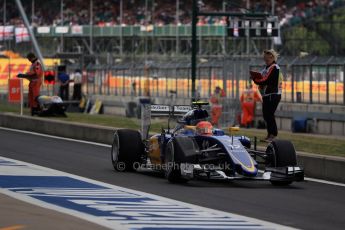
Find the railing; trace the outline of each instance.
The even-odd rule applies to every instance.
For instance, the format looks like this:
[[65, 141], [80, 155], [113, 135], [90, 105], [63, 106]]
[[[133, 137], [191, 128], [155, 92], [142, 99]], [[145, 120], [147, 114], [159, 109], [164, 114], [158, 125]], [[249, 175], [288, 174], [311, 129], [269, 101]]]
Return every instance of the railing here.
[[[176, 97], [181, 98], [191, 98], [191, 89], [190, 68], [189, 59], [173, 59], [169, 61], [156, 60], [150, 60], [150, 66], [145, 66], [143, 60], [128, 61], [121, 64], [89, 66], [83, 70], [84, 81], [83, 92], [88, 95], [95, 94], [121, 96], [136, 96], [149, 95], [153, 97], [169, 97], [171, 90], [176, 91]], [[282, 102], [345, 105], [344, 73], [345, 71], [345, 57], [311, 57], [307, 58], [289, 57], [281, 57], [278, 62], [281, 68], [285, 78], [283, 86]], [[225, 90], [227, 99], [238, 99], [243, 91], [249, 83], [249, 70], [254, 69], [258, 70], [263, 68], [263, 60], [254, 58], [226, 58], [222, 59], [214, 59], [202, 60], [198, 63], [196, 85], [197, 93], [201, 98], [208, 99], [217, 85]], [[20, 65], [11, 65], [11, 68], [7, 67], [5, 61], [0, 76], [0, 89], [2, 93], [7, 93], [7, 82], [8, 76], [14, 77], [19, 72], [24, 72], [29, 66], [28, 64], [23, 70], [19, 70]], [[51, 94], [56, 87], [44, 85], [42, 89]], [[69, 72], [73, 72], [75, 68], [69, 66]]]
[[[174, 25], [165, 25], [163, 26], [103, 26], [105, 27], [97, 26], [60, 26], [42, 27], [34, 28], [35, 35], [39, 37], [57, 37], [63, 35], [67, 37], [83, 37], [90, 36], [91, 32], [94, 37], [117, 37], [124, 36], [122, 37], [141, 36], [170, 37], [174, 37], [179, 36], [184, 37], [191, 36], [191, 25], [182, 25], [178, 26]], [[198, 35], [203, 36], [227, 36], [227, 27], [223, 25], [206, 25], [202, 26], [198, 26], [197, 29]]]
[[330, 57], [329, 59], [322, 62], [317, 62], [315, 58], [309, 62], [298, 63], [298, 61], [289, 66], [287, 65], [280, 65], [285, 75], [285, 81], [283, 86], [284, 90], [282, 95], [284, 101], [290, 102], [322, 104], [345, 104], [344, 81], [344, 74], [345, 70], [344, 59], [342, 63], [339, 59], [332, 61], [333, 57]]
[[[123, 96], [136, 95], [149, 95], [153, 97], [165, 97], [169, 96], [169, 90], [177, 91], [177, 97], [186, 98], [191, 98], [191, 90], [190, 67], [187, 59], [186, 62], [177, 62], [161, 63], [152, 61], [152, 65], [144, 69], [144, 65], [131, 63], [127, 66], [120, 66], [88, 67], [85, 72], [85, 92], [88, 94], [99, 94]], [[336, 104], [341, 105], [345, 105], [344, 79], [345, 65], [345, 58], [335, 58], [331, 57], [323, 58], [314, 57], [305, 59], [301, 58], [288, 57], [281, 58], [279, 63], [285, 77], [283, 89], [282, 101], [289, 102], [300, 103]], [[219, 86], [226, 91], [227, 98], [238, 99], [241, 94], [249, 82], [249, 69], [261, 69], [263, 61], [259, 59], [233, 58], [235, 59], [219, 59], [209, 60], [205, 63], [199, 63], [197, 71], [198, 76], [196, 82], [197, 93], [202, 98], [209, 98], [213, 92], [215, 87]]]

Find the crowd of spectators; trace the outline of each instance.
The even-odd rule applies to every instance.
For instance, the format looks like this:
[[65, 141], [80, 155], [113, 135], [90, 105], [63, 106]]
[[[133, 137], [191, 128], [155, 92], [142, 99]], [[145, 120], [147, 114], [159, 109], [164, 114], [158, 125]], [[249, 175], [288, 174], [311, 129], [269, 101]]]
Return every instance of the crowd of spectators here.
[[281, 26], [288, 25], [293, 25], [297, 24], [303, 20], [326, 13], [330, 13], [334, 9], [340, 6], [345, 6], [345, 1], [341, 0], [313, 0], [311, 1], [300, 1], [296, 4], [291, 6], [284, 4], [279, 5], [276, 9], [276, 15], [279, 17]]
[[[125, 25], [146, 25], [191, 24], [191, 16], [192, 0], [179, 0], [179, 11], [176, 10], [176, 0], [123, 0], [123, 17], [121, 17], [120, 10], [120, 0], [93, 0], [92, 15], [92, 24], [100, 26]], [[56, 25], [90, 25], [90, 1], [84, 0], [63, 0], [63, 18], [61, 12], [61, 0], [28, 0], [23, 2], [24, 8], [33, 26]], [[314, 16], [326, 9], [329, 9], [345, 3], [343, 0], [293, 0], [289, 1], [279, 0], [275, 0], [274, 13], [279, 17], [281, 25], [287, 25], [297, 23], [305, 18]], [[222, 11], [224, 6], [226, 11], [249, 12], [272, 12], [271, 1], [266, 0], [250, 1], [248, 5], [246, 0], [199, 0], [199, 6], [202, 11]], [[14, 1], [7, 1], [6, 8], [6, 24], [17, 26], [23, 24], [20, 16]], [[225, 17], [198, 17], [198, 25], [205, 25], [210, 24], [217, 25], [221, 25], [226, 23]], [[3, 4], [0, 7], [0, 23], [4, 11]]]

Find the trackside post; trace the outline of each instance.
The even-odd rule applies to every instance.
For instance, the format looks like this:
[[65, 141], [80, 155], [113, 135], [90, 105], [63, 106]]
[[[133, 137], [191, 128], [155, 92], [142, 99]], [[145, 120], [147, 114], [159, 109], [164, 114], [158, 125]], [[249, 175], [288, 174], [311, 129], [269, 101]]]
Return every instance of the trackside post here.
[[23, 113], [23, 79], [20, 79], [20, 114], [22, 117]]
[[141, 129], [142, 139], [145, 140], [148, 138], [149, 129], [151, 122], [151, 111], [150, 98], [141, 98], [139, 99], [141, 110]]

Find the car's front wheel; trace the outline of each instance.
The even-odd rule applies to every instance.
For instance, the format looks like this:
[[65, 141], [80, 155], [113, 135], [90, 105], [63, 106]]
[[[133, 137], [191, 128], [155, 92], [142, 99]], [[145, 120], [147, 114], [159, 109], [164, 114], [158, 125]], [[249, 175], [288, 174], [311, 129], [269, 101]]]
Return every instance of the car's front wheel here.
[[172, 141], [169, 141], [166, 147], [165, 156], [165, 176], [168, 180], [169, 182], [174, 183], [178, 183], [185, 182], [188, 180], [183, 179], [181, 175], [180, 168], [180, 164], [176, 162], [175, 163], [174, 157], [175, 159], [175, 153], [174, 140], [170, 140]]
[[[297, 164], [297, 157], [295, 149], [293, 145], [290, 141], [284, 140], [273, 140], [268, 146], [266, 150], [266, 154], [267, 154], [269, 160], [268, 165], [271, 167], [281, 167], [296, 166]], [[274, 180], [270, 182], [274, 185], [280, 186], [284, 186], [288, 185], [292, 183], [292, 181], [274, 181]]]

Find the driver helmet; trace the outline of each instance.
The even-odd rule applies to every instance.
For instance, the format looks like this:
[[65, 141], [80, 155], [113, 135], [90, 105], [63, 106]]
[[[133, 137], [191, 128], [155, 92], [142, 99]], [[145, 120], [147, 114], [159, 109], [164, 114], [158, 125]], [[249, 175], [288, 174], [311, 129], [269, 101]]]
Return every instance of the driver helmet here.
[[211, 123], [207, 121], [200, 121], [196, 126], [196, 133], [199, 135], [203, 135], [210, 136], [214, 133], [212, 131], [213, 127]]

